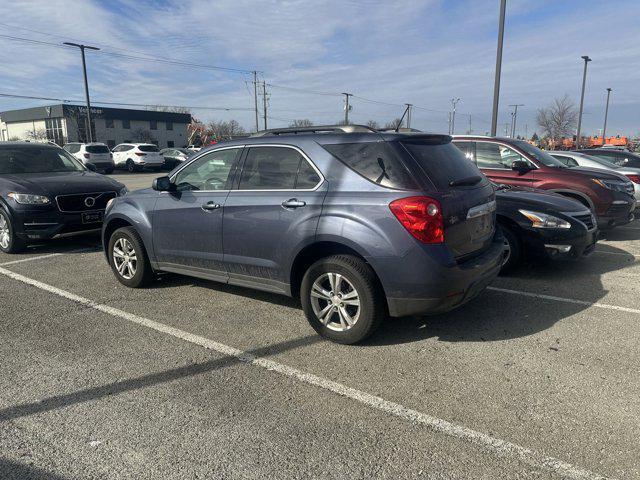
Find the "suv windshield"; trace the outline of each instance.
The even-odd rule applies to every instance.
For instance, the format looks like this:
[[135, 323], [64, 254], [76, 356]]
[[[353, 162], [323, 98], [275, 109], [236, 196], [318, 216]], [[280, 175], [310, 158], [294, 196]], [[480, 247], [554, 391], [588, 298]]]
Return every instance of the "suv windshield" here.
[[525, 141], [521, 140], [517, 140], [510, 142], [519, 148], [531, 157], [544, 165], [548, 167], [559, 168], [567, 168], [563, 163], [549, 154]]
[[157, 146], [153, 145], [141, 145], [138, 147], [140, 151], [147, 152], [158, 152], [159, 150]]
[[484, 177], [475, 164], [469, 161], [463, 152], [450, 142], [436, 144], [417, 139], [415, 140], [404, 140], [400, 142], [408, 150], [430, 179], [439, 190], [447, 190], [453, 186], [470, 186], [481, 183]]
[[0, 174], [50, 173], [57, 172], [74, 172], [87, 170], [79, 162], [64, 150], [48, 147], [22, 147], [0, 148]]
[[90, 153], [97, 153], [95, 154], [104, 153], [109, 153], [109, 148], [105, 145], [87, 145], [86, 147], [86, 151]]

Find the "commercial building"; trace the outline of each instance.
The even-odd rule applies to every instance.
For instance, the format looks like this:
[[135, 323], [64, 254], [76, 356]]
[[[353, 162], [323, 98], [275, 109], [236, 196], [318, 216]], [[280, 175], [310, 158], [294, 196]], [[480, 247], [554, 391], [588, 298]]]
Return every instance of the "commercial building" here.
[[[187, 128], [191, 120], [191, 114], [146, 110], [92, 107], [91, 112], [93, 137], [94, 141], [106, 143], [110, 148], [120, 143], [139, 142], [148, 142], [157, 144], [161, 148], [186, 146], [188, 139]], [[70, 142], [87, 142], [87, 107], [67, 104], [54, 105], [0, 112], [0, 141], [19, 139], [20, 140], [52, 141], [60, 145]]]

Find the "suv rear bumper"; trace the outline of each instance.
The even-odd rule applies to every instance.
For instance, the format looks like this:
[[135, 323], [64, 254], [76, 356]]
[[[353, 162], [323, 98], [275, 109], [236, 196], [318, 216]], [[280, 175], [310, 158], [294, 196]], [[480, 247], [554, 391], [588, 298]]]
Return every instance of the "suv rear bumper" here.
[[[451, 265], [441, 265], [435, 269], [433, 264], [423, 271], [423, 275], [429, 275], [430, 281], [425, 281], [423, 288], [417, 289], [414, 296], [387, 296], [387, 302], [390, 316], [397, 317], [413, 315], [434, 314], [446, 312], [463, 305], [477, 296], [493, 281], [498, 274], [502, 266], [504, 257], [504, 240], [502, 234], [497, 231], [489, 248], [479, 256], [461, 264]], [[402, 276], [402, 271], [398, 271], [398, 275]]]

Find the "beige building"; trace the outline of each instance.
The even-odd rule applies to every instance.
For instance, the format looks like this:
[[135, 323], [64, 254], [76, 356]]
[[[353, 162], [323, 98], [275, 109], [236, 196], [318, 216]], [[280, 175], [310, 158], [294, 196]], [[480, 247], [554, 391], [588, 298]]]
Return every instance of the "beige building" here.
[[[188, 141], [187, 128], [192, 119], [190, 114], [144, 110], [91, 107], [93, 137], [94, 141], [106, 143], [110, 148], [118, 144], [141, 141], [156, 143], [160, 148], [169, 147], [184, 147]], [[70, 142], [87, 142], [87, 124], [86, 107], [74, 105], [59, 104], [55, 105], [8, 111], [0, 113], [0, 142], [13, 139], [51, 141], [61, 145]]]

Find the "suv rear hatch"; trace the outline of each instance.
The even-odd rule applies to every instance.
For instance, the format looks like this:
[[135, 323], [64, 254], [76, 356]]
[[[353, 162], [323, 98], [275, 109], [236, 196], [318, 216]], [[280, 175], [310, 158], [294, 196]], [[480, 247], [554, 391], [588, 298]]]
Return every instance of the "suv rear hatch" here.
[[474, 164], [468, 160], [460, 150], [451, 143], [451, 137], [443, 135], [417, 135], [413, 138], [404, 138], [399, 141], [400, 147], [410, 154], [418, 170], [417, 175], [425, 177], [435, 188], [436, 192], [425, 185], [425, 194], [439, 201], [441, 206], [444, 225], [444, 241], [459, 262], [469, 259], [481, 254], [490, 247], [495, 233], [496, 215], [495, 193], [492, 185]]

